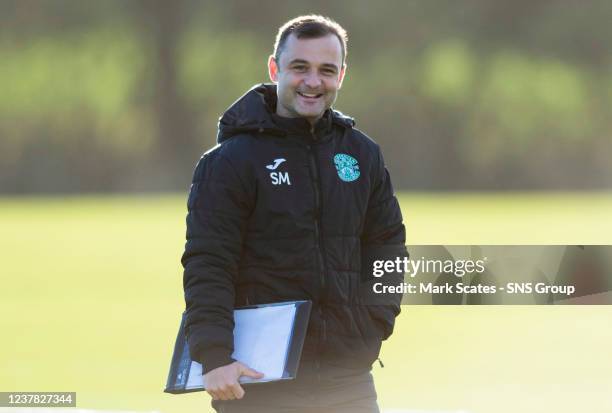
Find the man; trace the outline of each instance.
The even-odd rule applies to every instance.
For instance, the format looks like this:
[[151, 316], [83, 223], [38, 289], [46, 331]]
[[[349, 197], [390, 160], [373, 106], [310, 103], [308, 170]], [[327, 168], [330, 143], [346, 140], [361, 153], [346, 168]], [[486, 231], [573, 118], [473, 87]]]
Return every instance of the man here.
[[[376, 395], [370, 370], [379, 353], [381, 342], [391, 334], [401, 298], [396, 295], [380, 305], [367, 305], [363, 292], [372, 278], [371, 260], [405, 255], [405, 233], [400, 210], [378, 145], [354, 127], [353, 119], [331, 109], [346, 72], [346, 33], [340, 25], [322, 16], [301, 16], [281, 26], [268, 67], [272, 84], [257, 85], [234, 103], [219, 120], [218, 145], [203, 155], [196, 168], [188, 202], [187, 241], [183, 257], [187, 336], [192, 357], [202, 362], [214, 407], [220, 412], [377, 412]], [[233, 359], [233, 309], [242, 305], [309, 299], [314, 304], [296, 380], [253, 385], [244, 389], [237, 381], [242, 375], [259, 379], [262, 375]]]

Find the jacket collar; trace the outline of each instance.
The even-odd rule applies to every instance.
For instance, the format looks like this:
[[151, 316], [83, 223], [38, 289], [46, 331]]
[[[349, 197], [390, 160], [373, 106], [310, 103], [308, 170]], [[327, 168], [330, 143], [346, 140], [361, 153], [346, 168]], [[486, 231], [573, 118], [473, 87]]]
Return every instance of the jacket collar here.
[[328, 109], [318, 121], [313, 126], [309, 121], [304, 118], [289, 118], [280, 116], [275, 113], [271, 115], [273, 122], [282, 129], [286, 130], [290, 134], [313, 137], [319, 139], [330, 131], [332, 124], [331, 110]]

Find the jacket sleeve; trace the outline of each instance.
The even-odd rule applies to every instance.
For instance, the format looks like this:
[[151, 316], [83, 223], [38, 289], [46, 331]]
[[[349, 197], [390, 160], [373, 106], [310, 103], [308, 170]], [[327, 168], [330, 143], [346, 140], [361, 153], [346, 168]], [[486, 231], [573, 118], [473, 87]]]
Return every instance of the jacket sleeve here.
[[380, 282], [386, 285], [396, 285], [403, 282], [404, 272], [387, 273], [379, 278], [373, 278], [373, 263], [378, 260], [391, 260], [395, 262], [398, 257], [402, 261], [408, 255], [405, 245], [406, 236], [400, 206], [392, 188], [391, 180], [379, 148], [377, 149], [374, 176], [372, 183], [372, 189], [366, 213], [363, 232], [361, 238], [362, 262], [362, 296], [373, 320], [380, 326], [383, 340], [387, 338], [392, 334], [396, 316], [400, 313], [401, 293], [393, 294], [374, 294], [372, 289], [373, 283]]
[[213, 150], [202, 157], [196, 167], [188, 199], [187, 229], [185, 250], [182, 259], [184, 270], [183, 282], [186, 305], [186, 335], [192, 359], [202, 363], [205, 373], [218, 367], [229, 364], [234, 361], [231, 357], [233, 350], [233, 317], [235, 290], [235, 284], [250, 207], [247, 193], [244, 186], [235, 170], [228, 160], [217, 151]]

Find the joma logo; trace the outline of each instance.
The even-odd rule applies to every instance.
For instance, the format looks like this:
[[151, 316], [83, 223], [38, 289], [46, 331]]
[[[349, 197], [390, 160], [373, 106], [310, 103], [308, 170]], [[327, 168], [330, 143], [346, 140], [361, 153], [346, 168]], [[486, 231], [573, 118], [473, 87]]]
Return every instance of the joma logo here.
[[[291, 185], [291, 184], [288, 172], [271, 172], [270, 175], [272, 184], [275, 185], [283, 185], [281, 184]], [[267, 169], [273, 171], [277, 169], [280, 165], [287, 161], [285, 158], [275, 158], [272, 164], [266, 166]]]

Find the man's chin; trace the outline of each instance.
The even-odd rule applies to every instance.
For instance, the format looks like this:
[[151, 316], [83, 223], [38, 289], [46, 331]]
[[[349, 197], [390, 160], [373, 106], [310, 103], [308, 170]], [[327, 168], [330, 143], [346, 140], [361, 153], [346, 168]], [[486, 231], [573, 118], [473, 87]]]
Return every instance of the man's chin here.
[[323, 115], [324, 111], [301, 111], [297, 113], [299, 114], [299, 116], [307, 119], [310, 121], [316, 120], [318, 119]]

